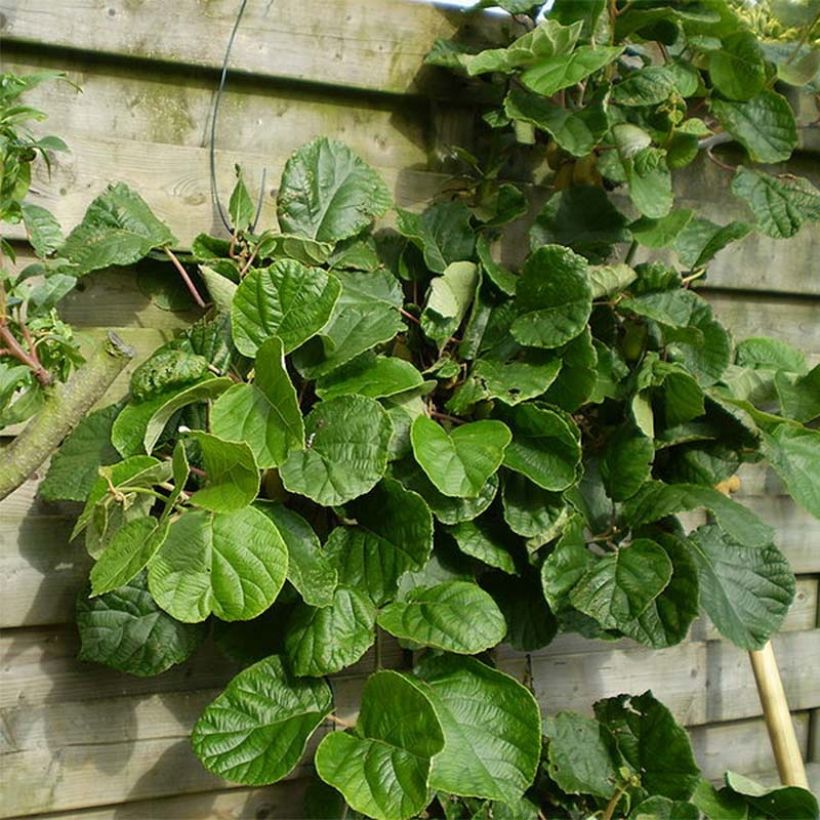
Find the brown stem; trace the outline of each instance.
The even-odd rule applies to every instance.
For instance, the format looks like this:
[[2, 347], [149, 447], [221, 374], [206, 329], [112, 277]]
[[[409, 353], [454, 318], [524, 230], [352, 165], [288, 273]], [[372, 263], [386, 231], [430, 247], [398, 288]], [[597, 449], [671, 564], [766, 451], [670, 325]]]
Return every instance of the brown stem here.
[[0, 337], [5, 344], [9, 355], [28, 367], [43, 387], [51, 385], [53, 381], [53, 377], [42, 365], [37, 355], [27, 328], [25, 332], [32, 352], [26, 352], [14, 336], [7, 324], [3, 322], [0, 326]]
[[416, 317], [404, 309], [399, 307], [399, 311], [402, 316], [416, 324], [420, 324], [420, 320]]
[[108, 340], [77, 370], [66, 384], [54, 384], [48, 389], [44, 405], [13, 442], [0, 453], [0, 500], [7, 496], [31, 476], [54, 451], [106, 391], [134, 355], [134, 351], [114, 334], [109, 332]]
[[735, 167], [726, 163], [719, 159], [714, 155], [713, 150], [707, 149], [706, 153], [708, 158], [715, 164], [723, 169], [733, 173], [736, 171]]
[[602, 815], [601, 820], [612, 820], [616, 808], [621, 798], [626, 792], [626, 786], [622, 786], [616, 790], [606, 807]]
[[465, 422], [463, 420], [451, 415], [434, 410], [430, 409], [430, 417], [437, 418], [443, 420], [449, 421], [455, 424], [462, 424]]
[[164, 247], [163, 249], [169, 259], [175, 266], [187, 288], [198, 307], [205, 309], [206, 304], [198, 292], [188, 273], [177, 257], [168, 247]]
[[354, 728], [354, 724], [340, 718], [334, 714], [331, 713], [327, 715], [327, 719], [336, 724], [346, 729], [350, 729]]

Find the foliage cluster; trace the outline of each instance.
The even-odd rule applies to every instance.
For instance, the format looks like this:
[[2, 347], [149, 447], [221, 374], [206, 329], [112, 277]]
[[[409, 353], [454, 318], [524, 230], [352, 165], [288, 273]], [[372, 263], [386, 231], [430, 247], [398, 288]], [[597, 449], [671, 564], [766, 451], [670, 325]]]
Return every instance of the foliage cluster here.
[[[795, 80], [794, 61], [764, 51], [742, 19], [722, 0], [667, 3], [559, 0], [543, 21], [528, 0], [498, 0], [513, 16], [503, 26], [506, 42], [480, 51], [452, 42], [439, 42], [427, 60], [474, 79], [488, 105], [480, 149], [455, 151], [461, 172], [443, 196], [419, 214], [395, 208], [395, 229], [372, 228], [393, 206], [380, 175], [342, 144], [323, 137], [298, 150], [286, 164], [278, 192], [278, 228], [257, 231], [255, 206], [239, 175], [229, 206], [233, 231], [229, 240], [201, 234], [180, 260], [170, 250], [177, 240], [140, 197], [121, 183], [108, 187], [60, 246], [39, 247], [38, 226], [29, 226], [47, 282], [68, 264], [74, 277], [159, 253], [171, 256], [193, 293], [198, 288], [183, 264], [196, 264], [212, 304], [205, 316], [134, 371], [128, 401], [91, 413], [65, 442], [41, 488], [42, 496], [84, 502], [76, 527], [96, 562], [77, 611], [83, 657], [135, 675], [156, 675], [194, 654], [208, 632], [244, 668], [202, 715], [194, 730], [193, 747], [207, 769], [242, 784], [272, 783], [294, 771], [312, 735], [330, 718], [347, 728], [322, 737], [313, 760], [321, 782], [311, 793], [311, 816], [492, 816], [711, 817], [814, 816], [814, 798], [797, 788], [766, 792], [733, 774], [719, 793], [700, 779], [685, 733], [651, 694], [602, 700], [591, 719], [564, 712], [543, 722], [529, 688], [494, 667], [493, 649], [503, 642], [527, 653], [547, 645], [560, 630], [607, 640], [627, 637], [655, 649], [680, 643], [701, 610], [739, 647], [760, 648], [780, 625], [794, 595], [794, 578], [770, 527], [722, 492], [742, 464], [766, 459], [798, 502], [819, 517], [820, 432], [810, 424], [820, 415], [820, 374], [797, 349], [766, 337], [735, 342], [697, 290], [715, 254], [754, 231], [783, 240], [820, 216], [820, 198], [809, 182], [753, 166], [786, 161], [798, 144], [794, 116], [776, 83]], [[729, 185], [750, 208], [750, 221], [718, 225], [675, 203], [673, 172], [691, 163], [731, 140], [745, 151]], [[552, 168], [523, 261], [499, 262], [539, 194], [505, 180], [523, 154]], [[334, 693], [325, 678], [357, 664], [372, 647], [376, 669], [365, 685], [355, 728], [334, 713]], [[381, 668], [385, 634], [416, 654], [412, 672]], [[686, 527], [678, 514], [705, 510], [708, 523]]]

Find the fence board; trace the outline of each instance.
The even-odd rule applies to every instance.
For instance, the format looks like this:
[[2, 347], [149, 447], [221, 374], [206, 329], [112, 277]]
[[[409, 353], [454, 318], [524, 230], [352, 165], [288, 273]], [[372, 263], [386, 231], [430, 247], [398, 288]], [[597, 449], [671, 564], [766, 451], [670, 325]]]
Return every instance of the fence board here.
[[[419, 89], [422, 61], [437, 37], [450, 37], [461, 21], [461, 15], [424, 4], [375, 0], [281, 0], [249, 4], [236, 36], [231, 59], [231, 70], [266, 77], [401, 94]], [[41, 44], [47, 31], [48, 45], [122, 57], [132, 61], [155, 60], [213, 69], [220, 68], [238, 7], [233, 0], [183, 0], [162, 6], [161, 25], [141, 0], [73, 0], [56, 4], [43, 0], [3, 0], [0, 31], [6, 41]]]

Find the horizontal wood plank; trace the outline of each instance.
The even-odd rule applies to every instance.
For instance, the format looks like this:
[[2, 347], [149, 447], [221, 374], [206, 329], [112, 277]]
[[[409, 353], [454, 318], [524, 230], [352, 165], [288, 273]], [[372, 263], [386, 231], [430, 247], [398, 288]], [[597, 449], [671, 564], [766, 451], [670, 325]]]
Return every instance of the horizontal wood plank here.
[[[423, 59], [437, 37], [450, 37], [463, 21], [463, 15], [429, 5], [396, 0], [279, 0], [275, 3], [250, 3], [238, 29], [231, 56], [231, 71], [265, 77], [392, 93], [416, 92], [424, 81]], [[154, 60], [211, 69], [220, 69], [239, 6], [230, 0], [185, 0], [161, 6], [161, 15], [141, 0], [73, 0], [56, 4], [41, 0], [4, 0], [0, 28], [5, 41], [56, 46], [135, 60]]]

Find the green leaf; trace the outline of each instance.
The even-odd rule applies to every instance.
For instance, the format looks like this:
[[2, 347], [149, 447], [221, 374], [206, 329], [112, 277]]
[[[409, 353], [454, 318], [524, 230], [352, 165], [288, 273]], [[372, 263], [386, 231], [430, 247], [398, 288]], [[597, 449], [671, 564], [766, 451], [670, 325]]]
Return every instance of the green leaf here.
[[287, 578], [308, 605], [315, 607], [331, 606], [338, 582], [337, 571], [320, 543], [319, 539], [307, 521], [297, 513], [280, 504], [268, 502], [258, 502], [256, 507], [274, 523], [287, 548], [288, 554]]
[[461, 552], [472, 557], [489, 566], [497, 568], [508, 574], [516, 574], [516, 565], [509, 548], [515, 546], [515, 541], [510, 535], [503, 523], [488, 516], [484, 516], [470, 521], [462, 522], [447, 529], [456, 542]]
[[737, 170], [731, 186], [734, 195], [746, 202], [754, 214], [760, 229], [767, 235], [777, 239], [784, 239], [795, 235], [803, 224], [820, 220], [820, 194], [810, 181], [798, 177], [786, 176], [779, 178], [740, 166]]
[[732, 340], [727, 330], [714, 316], [711, 306], [703, 300], [699, 300], [692, 305], [692, 315], [687, 327], [693, 329], [700, 334], [697, 341], [679, 340], [669, 344], [667, 351], [671, 360], [681, 362], [701, 386], [708, 386], [718, 381], [728, 367], [732, 357]]
[[534, 251], [523, 265], [517, 291], [516, 303], [519, 312], [511, 327], [512, 336], [522, 345], [551, 349], [562, 345], [580, 334], [586, 326], [592, 307], [592, 293], [588, 277], [586, 260], [564, 247], [556, 245], [546, 245]]
[[520, 80], [533, 91], [546, 97], [551, 96], [560, 90], [574, 85], [618, 58], [623, 51], [623, 47], [582, 45], [574, 49], [568, 56], [563, 54], [542, 60], [523, 72]]
[[262, 343], [258, 350], [254, 370], [255, 376], [253, 384], [237, 384], [221, 395], [213, 405], [210, 416], [211, 429], [215, 436], [229, 441], [244, 442], [251, 450], [259, 468], [275, 467], [285, 461], [290, 451], [304, 448], [304, 425], [296, 393], [286, 369], [283, 344], [279, 338], [274, 336]]
[[231, 309], [238, 285], [233, 281], [212, 268], [205, 265], [199, 265], [199, 272], [206, 285], [209, 295], [216, 309], [220, 313], [230, 314]]
[[130, 393], [134, 402], [144, 402], [156, 395], [174, 389], [178, 389], [199, 381], [208, 374], [208, 359], [181, 349], [167, 348], [156, 352], [133, 370], [130, 381]]
[[433, 542], [433, 519], [427, 504], [418, 494], [407, 489], [397, 480], [385, 478], [371, 492], [348, 505], [346, 509], [348, 516], [357, 522], [354, 528], [337, 527], [331, 534], [326, 545], [327, 553], [337, 567], [341, 584], [367, 592], [376, 606], [380, 606], [395, 595], [399, 578], [404, 572], [421, 568], [429, 560]]
[[145, 573], [142, 573], [118, 589], [95, 598], [80, 597], [77, 604], [77, 622], [81, 643], [79, 660], [101, 663], [122, 672], [139, 676], [154, 676], [187, 659], [195, 652], [207, 634], [204, 625], [181, 623], [161, 610], [148, 592]]
[[128, 521], [116, 532], [113, 538], [92, 569], [90, 575], [92, 597], [118, 589], [127, 584], [144, 569], [167, 538], [169, 524], [158, 522], [155, 518], [147, 517]]
[[361, 396], [343, 396], [316, 403], [305, 420], [306, 450], [292, 451], [280, 468], [281, 479], [287, 490], [309, 497], [322, 506], [341, 505], [371, 490], [384, 474], [387, 468], [388, 448], [392, 430], [390, 420], [383, 408], [375, 400]]
[[506, 634], [506, 621], [491, 596], [474, 583], [462, 581], [450, 581], [431, 587], [418, 587], [410, 591], [404, 600], [391, 603], [382, 609], [377, 618], [378, 625], [396, 637], [417, 644], [460, 654], [476, 654], [500, 643]]
[[358, 661], [375, 641], [374, 631], [376, 612], [374, 605], [365, 593], [353, 588], [340, 585], [335, 590], [332, 603], [328, 606], [317, 608], [302, 604], [295, 609], [288, 623], [285, 639], [285, 648], [291, 668], [297, 676], [321, 676], [336, 673]]
[[750, 225], [740, 222], [731, 222], [724, 226], [718, 225], [706, 219], [696, 217], [688, 222], [676, 239], [675, 246], [680, 261], [689, 268], [694, 270], [705, 266], [720, 251], [732, 243], [746, 237], [752, 229]]
[[433, 760], [430, 788], [447, 793], [510, 802], [519, 800], [535, 778], [541, 747], [541, 724], [539, 707], [531, 692], [511, 677], [472, 658], [443, 656], [425, 659], [414, 671], [427, 685], [425, 691], [430, 698], [444, 733], [445, 747]]
[[633, 268], [625, 264], [617, 264], [613, 265], [606, 265], [592, 266], [588, 268], [588, 273], [593, 299], [597, 299], [607, 296], [613, 296], [627, 289], [636, 279], [636, 274]]
[[365, 685], [355, 734], [334, 732], [324, 737], [316, 752], [315, 765], [320, 778], [340, 791], [351, 808], [377, 820], [404, 820], [420, 812], [428, 802], [428, 782], [432, 758], [444, 748], [444, 735], [433, 705], [420, 684], [397, 672], [384, 670], [373, 674]]
[[321, 137], [302, 147], [293, 154], [285, 166], [277, 199], [277, 212], [282, 231], [321, 241], [335, 242], [360, 233], [375, 218], [382, 216], [392, 204], [390, 193], [380, 176], [344, 144], [336, 140]]
[[426, 416], [418, 416], [411, 429], [411, 439], [414, 457], [437, 490], [446, 496], [472, 498], [478, 497], [491, 475], [496, 472], [504, 457], [504, 452], [511, 439], [510, 431], [501, 421], [483, 420], [458, 426], [448, 433], [444, 428]]
[[741, 795], [746, 803], [763, 816], [777, 820], [793, 820], [797, 818], [812, 819], [818, 816], [818, 803], [816, 798], [809, 790], [794, 786], [787, 786], [769, 790], [746, 777], [730, 771], [725, 774], [726, 783], [732, 794]]
[[609, 749], [610, 740], [605, 731], [597, 721], [572, 712], [561, 712], [553, 717], [547, 717], [544, 722], [544, 734], [548, 741], [546, 767], [549, 776], [566, 794], [587, 794], [606, 799], [612, 797], [618, 777]]
[[47, 501], [64, 500], [84, 502], [97, 477], [99, 466], [110, 464], [118, 460], [119, 455], [111, 443], [111, 428], [122, 406], [115, 404], [92, 412], [83, 418], [74, 430], [64, 441], [52, 458], [44, 481], [40, 484], [38, 493], [40, 497]]
[[634, 621], [620, 624], [619, 629], [624, 634], [645, 645], [655, 648], [662, 648], [677, 644], [685, 639], [692, 623], [699, 613], [699, 590], [698, 571], [686, 542], [668, 533], [652, 533], [672, 561], [672, 578], [667, 586]]
[[24, 202], [19, 206], [30, 243], [36, 255], [41, 258], [49, 256], [57, 250], [63, 242], [61, 227], [55, 217], [43, 207], [29, 203]]
[[556, 352], [564, 362], [557, 378], [543, 396], [543, 401], [569, 412], [573, 412], [589, 400], [599, 379], [599, 356], [589, 326], [576, 337]]
[[623, 501], [635, 494], [650, 477], [655, 453], [654, 445], [652, 439], [645, 436], [636, 428], [629, 424], [618, 427], [607, 443], [600, 466], [601, 475], [608, 494], [614, 501]]
[[521, 652], [532, 652], [543, 648], [552, 642], [558, 630], [558, 621], [545, 600], [538, 572], [533, 569], [525, 568], [522, 575], [516, 576], [492, 573], [482, 577], [482, 587], [490, 593], [503, 614], [507, 627], [504, 643]]
[[203, 510], [187, 511], [171, 525], [167, 539], [152, 561], [149, 571], [149, 586], [152, 596], [162, 608], [183, 623], [203, 621], [212, 613], [223, 620], [248, 620], [257, 616], [271, 605], [279, 593], [285, 580], [288, 563], [287, 548], [275, 525], [260, 511], [251, 506], [232, 513], [211, 513]]
[[761, 649], [781, 624], [794, 597], [795, 581], [787, 560], [774, 545], [752, 548], [734, 540], [715, 525], [707, 525], [696, 530], [689, 536], [693, 556], [698, 566], [702, 606], [720, 632], [737, 645], [746, 649]]
[[438, 344], [441, 349], [461, 324], [472, 302], [478, 282], [478, 269], [476, 264], [471, 262], [454, 262], [447, 266], [442, 275], [432, 279], [426, 304], [420, 318], [421, 328], [427, 337]]
[[761, 436], [761, 452], [786, 485], [791, 496], [815, 517], [820, 518], [820, 488], [817, 481], [818, 471], [820, 467], [820, 431], [783, 424], [776, 427], [770, 432], [763, 432]]
[[711, 109], [725, 130], [745, 147], [753, 161], [763, 163], [774, 163], [788, 160], [792, 152], [797, 146], [797, 133], [794, 115], [788, 101], [782, 96], [773, 91], [766, 90], [745, 101], [736, 101], [712, 99]]
[[107, 186], [107, 190], [90, 204], [81, 223], [74, 228], [60, 249], [58, 253], [76, 265], [76, 275], [82, 275], [95, 270], [113, 266], [129, 265], [143, 258], [154, 248], [172, 245], [177, 241], [166, 225], [156, 218], [145, 201], [123, 183]]
[[639, 492], [625, 503], [621, 511], [623, 520], [635, 529], [677, 513], [703, 508], [712, 513], [723, 530], [741, 543], [749, 547], [764, 548], [771, 544], [774, 534], [771, 528], [754, 515], [750, 510], [711, 488], [692, 484], [667, 485], [657, 481], [647, 483]]
[[534, 404], [525, 404], [504, 411], [503, 416], [513, 433], [512, 441], [504, 453], [504, 466], [527, 477], [541, 488], [551, 491], [562, 491], [576, 482], [581, 458], [580, 433], [571, 418], [559, 412]]
[[654, 147], [646, 147], [631, 155], [620, 154], [626, 176], [630, 197], [634, 205], [644, 216], [655, 219], [663, 218], [670, 212], [673, 202], [672, 179], [665, 151]]
[[547, 491], [534, 484], [521, 474], [508, 472], [504, 477], [503, 488], [503, 511], [504, 519], [512, 531], [528, 539], [527, 548], [536, 549], [559, 535], [568, 522], [572, 510], [560, 493]]
[[756, 36], [753, 32], [747, 30], [737, 32], [723, 39], [721, 49], [709, 54], [709, 72], [713, 85], [726, 97], [733, 100], [748, 100], [758, 94], [764, 87], [766, 80], [766, 68], [763, 55]]
[[727, 788], [718, 791], [707, 779], [701, 778], [691, 799], [692, 803], [700, 810], [705, 817], [713, 820], [747, 820], [748, 810], [743, 798], [735, 794]]
[[236, 231], [245, 231], [249, 229], [254, 220], [256, 208], [244, 183], [240, 168], [237, 164], [235, 168], [237, 180], [230, 197], [228, 209], [231, 222]]
[[259, 786], [279, 781], [294, 769], [302, 756], [309, 738], [333, 709], [331, 689], [323, 680], [296, 680], [288, 673], [279, 657], [273, 655], [245, 669], [232, 679], [223, 692], [206, 707], [193, 729], [192, 742], [195, 754], [210, 772], [236, 783]]
[[220, 513], [230, 513], [248, 506], [256, 498], [260, 484], [259, 471], [249, 446], [242, 442], [230, 442], [200, 431], [194, 431], [191, 435], [199, 445], [207, 478], [207, 485], [193, 494], [190, 499], [191, 503], [208, 510]]
[[313, 379], [325, 376], [374, 346], [390, 341], [404, 326], [399, 311], [402, 305], [403, 296], [399, 281], [384, 269], [374, 272], [340, 271], [335, 275], [343, 287], [328, 324], [320, 335], [296, 353], [293, 360], [298, 370], [308, 378]]
[[472, 214], [465, 204], [460, 202], [436, 203], [429, 207], [420, 215], [397, 208], [397, 227], [400, 233], [411, 241], [423, 254], [425, 263], [432, 272], [443, 274], [451, 263], [469, 260], [473, 256], [475, 244], [475, 235], [471, 224]]
[[775, 386], [783, 415], [789, 418], [808, 424], [820, 415], [820, 364], [816, 366], [804, 376], [796, 376], [782, 372], [775, 373]]
[[631, 236], [627, 229], [628, 219], [613, 204], [604, 190], [596, 186], [574, 186], [566, 190], [553, 194], [539, 213], [530, 231], [531, 246], [535, 248], [547, 244], [567, 246], [593, 263], [607, 262], [615, 244], [630, 240]]
[[700, 778], [700, 772], [695, 760], [686, 730], [676, 723], [670, 711], [652, 696], [651, 691], [638, 696], [622, 695], [597, 702], [594, 706], [596, 718], [609, 730], [621, 755], [632, 771], [640, 777], [641, 791], [647, 795], [661, 795], [673, 800], [689, 800]]
[[678, 236], [693, 218], [694, 211], [687, 209], [676, 209], [667, 215], [658, 219], [650, 219], [646, 217], [642, 217], [631, 224], [629, 228], [635, 240], [646, 247], [653, 248], [662, 248], [672, 245]]
[[593, 618], [605, 629], [620, 629], [621, 624], [628, 623], [639, 617], [656, 597], [667, 587], [672, 575], [672, 563], [664, 550], [654, 541], [640, 537], [613, 553], [599, 558], [583, 575], [570, 593], [570, 600], [577, 609]]
[[625, 78], [612, 87], [611, 98], [615, 104], [629, 107], [654, 106], [666, 101], [675, 91], [674, 77], [666, 66], [654, 66], [650, 65], [628, 74]]
[[347, 395], [361, 395], [373, 398], [389, 397], [420, 387], [424, 382], [422, 375], [411, 363], [398, 358], [378, 355], [367, 351], [330, 374], [319, 379], [315, 386], [315, 392], [321, 399], [329, 399]]
[[266, 268], [252, 269], [240, 284], [234, 298], [231, 312], [233, 339], [238, 350], [245, 355], [253, 357], [262, 343], [276, 334], [282, 341], [285, 353], [289, 353], [321, 330], [328, 322], [341, 292], [340, 283], [335, 277], [318, 268], [308, 268], [293, 260], [280, 260]]
[[465, 498], [447, 496], [440, 492], [414, 460], [406, 459], [393, 464], [392, 473], [406, 487], [421, 495], [430, 508], [437, 520], [444, 524], [456, 524], [462, 521], [471, 520], [486, 510], [495, 498], [499, 483], [497, 474], [492, 474], [480, 489], [477, 496]]
[[509, 118], [530, 123], [536, 127], [550, 134], [558, 145], [573, 156], [582, 157], [589, 155], [596, 144], [597, 140], [590, 128], [581, 116], [538, 95], [529, 93], [521, 89], [513, 88], [504, 100], [504, 111]]

